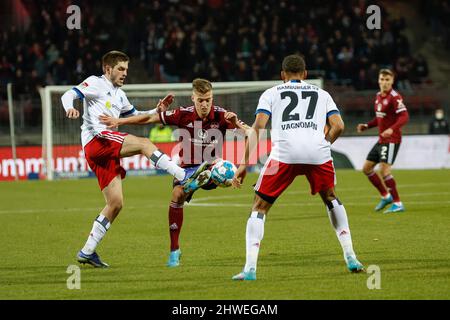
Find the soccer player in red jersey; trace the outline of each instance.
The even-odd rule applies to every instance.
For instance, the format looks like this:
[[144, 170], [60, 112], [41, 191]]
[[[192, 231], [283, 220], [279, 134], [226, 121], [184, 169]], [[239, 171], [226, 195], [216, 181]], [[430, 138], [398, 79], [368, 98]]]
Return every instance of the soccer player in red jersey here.
[[[391, 168], [394, 162], [401, 143], [401, 128], [408, 122], [409, 118], [407, 109], [403, 102], [402, 96], [392, 88], [394, 80], [394, 73], [388, 69], [381, 69], [379, 73], [379, 77], [378, 81], [380, 89], [376, 96], [375, 105], [375, 111], [376, 117], [367, 123], [357, 125], [357, 131], [361, 132], [374, 127], [378, 127], [379, 133], [379, 139], [367, 156], [363, 169], [369, 180], [381, 194], [381, 200], [375, 208], [376, 212], [384, 209], [387, 205], [392, 204], [384, 213], [401, 212], [406, 210], [400, 199], [394, 178], [391, 172]], [[380, 165], [380, 172], [384, 181], [384, 186], [378, 175], [373, 168], [379, 163]]]
[[[109, 117], [101, 117], [102, 122], [110, 126], [115, 126], [127, 124], [138, 124], [161, 123], [165, 125], [174, 125], [183, 130], [180, 139], [183, 143], [179, 154], [182, 161], [181, 167], [196, 169], [202, 161], [208, 160], [211, 166], [220, 155], [215, 153], [222, 150], [219, 142], [224, 140], [227, 129], [250, 129], [247, 125], [237, 119], [237, 115], [213, 104], [213, 92], [211, 83], [204, 79], [195, 79], [192, 83], [193, 88], [192, 99], [194, 106], [180, 107], [153, 115], [142, 115], [121, 119], [113, 119]], [[207, 190], [214, 189], [218, 187], [210, 178], [211, 171], [202, 169], [195, 182], [184, 187], [180, 185], [180, 181], [175, 178], [173, 182], [173, 190], [169, 210], [170, 255], [167, 266], [172, 267], [178, 267], [181, 254], [179, 243], [179, 237], [183, 222], [183, 207], [185, 201], [189, 202], [194, 192], [200, 188]], [[204, 156], [210, 156], [210, 159], [205, 159]]]

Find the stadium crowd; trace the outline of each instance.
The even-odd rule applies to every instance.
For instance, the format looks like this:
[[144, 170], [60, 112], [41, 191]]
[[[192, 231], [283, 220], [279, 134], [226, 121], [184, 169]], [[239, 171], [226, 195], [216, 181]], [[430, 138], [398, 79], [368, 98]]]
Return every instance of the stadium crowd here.
[[450, 2], [445, 0], [420, 0], [420, 11], [425, 18], [427, 23], [431, 28], [431, 32], [430, 37], [437, 42], [443, 44], [446, 49], [450, 49]]
[[[382, 67], [390, 67], [396, 70], [399, 90], [410, 90], [410, 82], [420, 82], [428, 76], [427, 62], [424, 57], [411, 52], [408, 38], [404, 35], [405, 21], [401, 18], [391, 18], [384, 8], [377, 1], [353, 0], [338, 1], [258, 0], [227, 1], [223, 0], [191, 0], [147, 1], [131, 0], [116, 3], [112, 6], [105, 0], [96, 1], [95, 6], [88, 0], [67, 1], [36, 0], [21, 0], [21, 4], [26, 16], [20, 25], [14, 24], [0, 32], [0, 99], [5, 104], [5, 86], [9, 81], [15, 84], [15, 95], [39, 99], [37, 88], [44, 85], [61, 85], [78, 83], [91, 74], [101, 74], [100, 57], [109, 50], [118, 49], [127, 52], [134, 61], [139, 60], [145, 68], [144, 75], [150, 82], [189, 82], [195, 77], [204, 77], [214, 81], [243, 81], [279, 79], [279, 61], [286, 54], [298, 52], [305, 56], [308, 69], [337, 85], [344, 85], [357, 90], [377, 89], [377, 72]], [[382, 18], [382, 30], [369, 30], [366, 25], [366, 7], [375, 3], [381, 6]], [[445, 29], [448, 23], [438, 14], [440, 6], [448, 9], [447, 1], [434, 0], [427, 5], [431, 22], [436, 28]], [[81, 30], [68, 30], [65, 23], [68, 17], [67, 6], [75, 4], [81, 8]], [[39, 122], [38, 115], [28, 117]], [[131, 73], [138, 71], [132, 68]]]
[[296, 52], [304, 54], [309, 70], [322, 70], [326, 78], [341, 83], [352, 85], [359, 89], [376, 88], [376, 74], [380, 66], [393, 66], [401, 78], [411, 78], [418, 81], [427, 75], [427, 64], [423, 57], [411, 55], [408, 40], [404, 34], [405, 24], [404, 19], [392, 19], [383, 10], [382, 30], [369, 30], [366, 26], [366, 1], [330, 1], [308, 2], [291, 0], [277, 1], [228, 1], [220, 0], [198, 1], [145, 1], [132, 0], [112, 6], [105, 7], [106, 1], [98, 1], [95, 7], [87, 0], [74, 1], [81, 7], [82, 30], [67, 30], [66, 25], [68, 1], [42, 1], [22, 0], [30, 16], [30, 23], [25, 31], [13, 26], [1, 33], [0, 83], [4, 84], [11, 80], [21, 86], [21, 91], [30, 91], [37, 85], [78, 83], [88, 75], [100, 72], [99, 57], [108, 50], [115, 48], [124, 50], [133, 57], [145, 61], [149, 76], [155, 81], [170, 82], [190, 81], [193, 77], [202, 76], [215, 81], [230, 81], [275, 79], [279, 77], [279, 61], [285, 54]]

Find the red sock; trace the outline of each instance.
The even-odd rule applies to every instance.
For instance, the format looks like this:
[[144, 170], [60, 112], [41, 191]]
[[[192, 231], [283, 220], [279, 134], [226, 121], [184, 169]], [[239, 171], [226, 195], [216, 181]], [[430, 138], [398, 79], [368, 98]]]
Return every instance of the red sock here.
[[389, 190], [393, 198], [393, 202], [400, 202], [400, 198], [396, 188], [396, 183], [392, 175], [389, 175], [383, 178], [385, 183]]
[[369, 180], [377, 189], [383, 197], [384, 197], [388, 195], [388, 192], [383, 184], [381, 180], [376, 172], [373, 172], [368, 175], [367, 176]]
[[183, 222], [183, 205], [178, 204], [173, 202], [172, 201], [169, 207], [169, 229], [171, 245], [170, 246], [171, 251], [173, 251], [179, 249], [179, 237], [181, 229]]

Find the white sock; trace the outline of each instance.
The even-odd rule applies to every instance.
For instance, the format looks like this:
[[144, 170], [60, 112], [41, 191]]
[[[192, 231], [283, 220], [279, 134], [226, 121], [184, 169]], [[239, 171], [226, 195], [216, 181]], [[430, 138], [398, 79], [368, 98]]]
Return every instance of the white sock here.
[[258, 213], [257, 211], [253, 211], [250, 216], [247, 223], [246, 232], [246, 263], [244, 269], [245, 272], [248, 272], [252, 267], [256, 271], [258, 255], [259, 253], [260, 243], [263, 238], [264, 230], [265, 214]]
[[82, 249], [81, 251], [86, 254], [90, 255], [90, 254], [94, 253], [97, 246], [105, 235], [108, 229], [110, 228], [111, 224], [107, 218], [104, 215], [100, 214], [94, 221], [92, 229], [85, 245]]
[[158, 168], [166, 171], [173, 176], [178, 180], [183, 180], [185, 176], [185, 171], [174, 162], [165, 154], [159, 150], [156, 150], [150, 157], [149, 159], [154, 166]]
[[327, 210], [329, 217], [331, 223], [335, 230], [338, 239], [341, 245], [345, 260], [347, 256], [356, 256], [353, 249], [351, 235], [349, 227], [348, 220], [345, 208], [342, 204], [338, 199], [334, 199], [334, 200], [327, 204]]

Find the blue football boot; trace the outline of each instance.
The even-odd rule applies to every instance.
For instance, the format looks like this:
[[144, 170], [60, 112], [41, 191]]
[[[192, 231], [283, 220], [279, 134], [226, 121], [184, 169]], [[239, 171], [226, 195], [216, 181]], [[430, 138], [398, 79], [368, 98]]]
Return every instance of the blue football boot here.
[[193, 167], [185, 169], [186, 175], [184, 179], [180, 183], [183, 187], [185, 193], [193, 192], [197, 190], [202, 186], [206, 184], [209, 180], [211, 173], [207, 168], [209, 167], [209, 163], [206, 161], [197, 167]]
[[391, 207], [384, 211], [384, 213], [388, 213], [403, 212], [405, 211], [405, 208], [401, 202], [399, 203], [393, 203]]
[[169, 261], [168, 259], [167, 266], [170, 267], [177, 267], [179, 266], [179, 262], [181, 255], [181, 251], [180, 249], [176, 249], [178, 250], [171, 251], [169, 257]]
[[251, 280], [256, 280], [256, 272], [254, 268], [250, 268], [250, 270], [246, 272], [244, 271], [232, 277], [232, 280], [248, 280], [253, 281]]
[[357, 260], [355, 256], [347, 256], [345, 260], [346, 260], [347, 267], [349, 271], [354, 273], [363, 272], [364, 270], [364, 266]]
[[388, 194], [390, 195], [386, 198], [381, 198], [380, 202], [379, 202], [375, 208], [375, 211], [379, 211], [385, 208], [385, 207], [393, 202], [393, 198], [392, 195]]
[[89, 255], [88, 255], [84, 253], [80, 250], [77, 255], [77, 261], [82, 264], [89, 264], [95, 267], [96, 268], [107, 268], [110, 266], [109, 265], [101, 261], [101, 260], [97, 253], [95, 252]]

